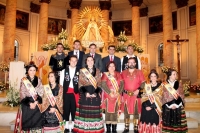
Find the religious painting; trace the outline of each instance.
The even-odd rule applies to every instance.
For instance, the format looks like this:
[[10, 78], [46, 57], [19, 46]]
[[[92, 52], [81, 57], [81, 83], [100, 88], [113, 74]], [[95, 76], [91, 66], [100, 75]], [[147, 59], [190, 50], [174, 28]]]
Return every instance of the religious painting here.
[[112, 27], [114, 34], [114, 36], [118, 36], [119, 35], [121, 31], [125, 31], [125, 33], [127, 36], [131, 36], [132, 34], [132, 20], [127, 20], [125, 21], [113, 21], [112, 23]]
[[5, 6], [0, 4], [0, 24], [4, 24], [5, 16], [6, 7]]
[[149, 34], [156, 33], [164, 32], [163, 31], [163, 18], [161, 14], [160, 16], [156, 16], [152, 17], [149, 18]]
[[189, 22], [190, 26], [196, 25], [196, 5], [192, 5], [194, 6], [190, 6], [189, 9]]
[[29, 13], [20, 11], [17, 10], [16, 15], [16, 28], [27, 30], [28, 30], [29, 18]]
[[[157, 16], [154, 16], [149, 18], [149, 34], [158, 33], [163, 32], [163, 16], [161, 15]], [[177, 12], [175, 11], [176, 12], [172, 12], [172, 18], [173, 30], [177, 30]]]
[[64, 29], [66, 29], [66, 20], [61, 19], [49, 18], [48, 19], [48, 34], [53, 34], [57, 35], [62, 31], [62, 27]]

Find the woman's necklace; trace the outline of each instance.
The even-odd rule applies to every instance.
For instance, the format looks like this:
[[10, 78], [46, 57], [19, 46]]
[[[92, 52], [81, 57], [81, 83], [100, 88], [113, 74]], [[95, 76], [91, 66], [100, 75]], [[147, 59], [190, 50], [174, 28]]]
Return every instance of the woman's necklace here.
[[154, 87], [157, 85], [157, 81], [156, 83], [152, 84], [154, 83], [151, 83], [151, 86]]

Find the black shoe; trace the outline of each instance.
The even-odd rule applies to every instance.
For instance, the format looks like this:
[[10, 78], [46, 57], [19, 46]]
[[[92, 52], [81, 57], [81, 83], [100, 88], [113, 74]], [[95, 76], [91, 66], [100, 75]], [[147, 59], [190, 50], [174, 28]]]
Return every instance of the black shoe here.
[[139, 133], [138, 128], [138, 126], [134, 126], [134, 133]]
[[117, 133], [117, 129], [116, 131], [117, 127], [117, 124], [112, 124], [112, 133]]
[[129, 133], [129, 129], [124, 129], [123, 133]]
[[64, 132], [65, 133], [69, 133], [70, 132], [69, 129], [65, 129]]
[[111, 133], [111, 124], [106, 124], [106, 133]]

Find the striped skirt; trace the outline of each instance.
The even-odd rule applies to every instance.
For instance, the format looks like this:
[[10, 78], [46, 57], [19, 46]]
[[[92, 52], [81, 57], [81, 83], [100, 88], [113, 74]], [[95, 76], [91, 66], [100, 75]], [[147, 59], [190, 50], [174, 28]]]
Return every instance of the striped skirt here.
[[167, 133], [171, 132], [170, 133], [174, 132], [172, 133], [184, 133], [188, 132], [186, 116], [183, 106], [180, 107], [176, 109], [170, 109], [165, 106], [163, 108], [163, 119], [162, 132], [165, 133], [165, 132]]
[[101, 112], [101, 107], [99, 106], [82, 105], [78, 105], [77, 110], [76, 108], [76, 113], [74, 125], [73, 131], [79, 133], [103, 133], [104, 131], [104, 123]]

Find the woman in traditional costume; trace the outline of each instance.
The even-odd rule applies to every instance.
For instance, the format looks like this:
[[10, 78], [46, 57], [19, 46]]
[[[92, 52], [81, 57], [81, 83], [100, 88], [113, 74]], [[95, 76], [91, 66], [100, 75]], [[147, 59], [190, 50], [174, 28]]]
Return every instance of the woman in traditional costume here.
[[[23, 133], [30, 132], [30, 133], [34, 132], [33, 133], [37, 132], [38, 133], [42, 133], [42, 124], [43, 120], [42, 118], [41, 107], [43, 91], [43, 87], [40, 79], [36, 76], [35, 76], [37, 69], [36, 65], [32, 62], [30, 64], [26, 66], [27, 76], [23, 78], [22, 78], [21, 82], [20, 91], [21, 109], [21, 114], [22, 115], [18, 114], [18, 118], [21, 119], [14, 124], [16, 124], [15, 128], [15, 132], [19, 132], [23, 131]], [[21, 124], [21, 128], [20, 126]], [[18, 127], [19, 125], [19, 129]]]
[[102, 116], [101, 103], [101, 87], [100, 89], [101, 83], [101, 74], [99, 69], [95, 68], [94, 63], [94, 59], [92, 56], [88, 56], [86, 59], [86, 67], [81, 69], [80, 72], [79, 79], [79, 83], [80, 95], [79, 104], [77, 108], [75, 119], [75, 123], [73, 131], [79, 133], [103, 133], [104, 131], [104, 124]]
[[[105, 72], [102, 77], [102, 89], [104, 90], [103, 95], [103, 103], [105, 103], [105, 114], [106, 130], [107, 128], [106, 133], [117, 133], [116, 129], [117, 127], [118, 112], [120, 111], [120, 107], [121, 99], [120, 94], [121, 94], [123, 90], [124, 84], [123, 80], [119, 72], [115, 71], [115, 69], [116, 67], [114, 62], [109, 62], [107, 66], [107, 68], [108, 72]], [[111, 124], [112, 126], [112, 132], [111, 129]]]
[[58, 75], [54, 72], [50, 72], [48, 76], [49, 84], [45, 85], [44, 86], [44, 92], [43, 99], [42, 108], [44, 123], [44, 133], [54, 133], [61, 132], [61, 130], [59, 124], [62, 120], [63, 106], [63, 90], [62, 86], [59, 85], [57, 81], [58, 77]]
[[174, 69], [169, 68], [167, 72], [166, 71], [167, 77], [167, 81], [163, 83], [164, 87], [163, 90], [162, 105], [163, 103], [162, 110], [163, 110], [162, 117], [162, 124], [163, 122], [162, 128], [162, 132], [172, 133], [176, 132], [177, 133], [185, 133], [188, 131], [187, 124], [186, 115], [184, 109], [184, 93], [182, 87], [181, 82], [180, 82], [176, 80], [177, 76], [177, 71]]
[[162, 97], [162, 88], [161, 83], [160, 83], [157, 81], [159, 76], [155, 69], [152, 69], [148, 77], [150, 81], [150, 83], [146, 82], [142, 97], [142, 110], [140, 120], [139, 129], [139, 133], [161, 133], [161, 129], [160, 124], [161, 119], [162, 103], [161, 101]]

